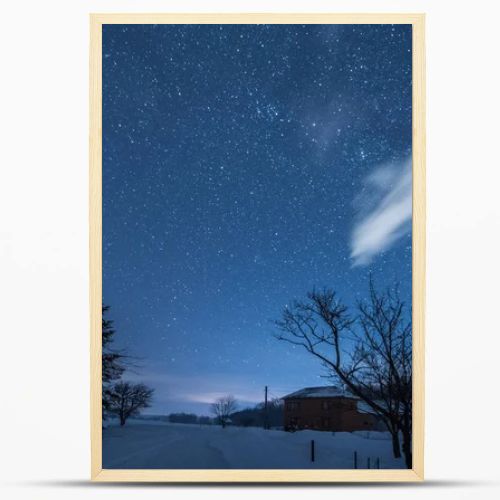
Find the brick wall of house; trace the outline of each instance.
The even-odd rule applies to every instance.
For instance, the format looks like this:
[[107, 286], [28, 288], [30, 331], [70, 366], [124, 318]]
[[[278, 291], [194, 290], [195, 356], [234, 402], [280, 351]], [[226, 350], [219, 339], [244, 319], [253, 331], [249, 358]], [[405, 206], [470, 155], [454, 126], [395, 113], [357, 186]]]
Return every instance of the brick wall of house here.
[[329, 398], [304, 398], [286, 399], [284, 409], [284, 424], [285, 430], [298, 429], [309, 429], [329, 431], [350, 432], [360, 430], [374, 430], [377, 426], [376, 418], [372, 415], [358, 412], [356, 399], [344, 397], [331, 397]]

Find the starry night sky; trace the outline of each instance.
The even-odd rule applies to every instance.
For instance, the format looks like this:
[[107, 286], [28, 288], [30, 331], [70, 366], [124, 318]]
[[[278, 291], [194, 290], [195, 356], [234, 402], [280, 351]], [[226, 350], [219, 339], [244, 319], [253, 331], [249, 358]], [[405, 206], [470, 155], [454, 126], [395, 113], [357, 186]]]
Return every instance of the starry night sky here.
[[137, 357], [140, 368], [127, 377], [147, 382], [157, 389], [151, 414], [185, 410], [208, 414], [207, 404], [220, 394], [232, 393], [243, 405], [262, 399], [265, 384], [273, 397], [307, 386], [325, 384], [322, 368], [304, 352], [274, 339], [272, 320], [279, 318], [284, 305], [302, 297], [314, 287], [332, 286], [348, 305], [365, 295], [370, 272], [380, 288], [399, 282], [404, 299], [411, 304], [411, 25], [104, 25], [103, 30], [103, 301], [108, 304], [117, 330], [115, 345]]

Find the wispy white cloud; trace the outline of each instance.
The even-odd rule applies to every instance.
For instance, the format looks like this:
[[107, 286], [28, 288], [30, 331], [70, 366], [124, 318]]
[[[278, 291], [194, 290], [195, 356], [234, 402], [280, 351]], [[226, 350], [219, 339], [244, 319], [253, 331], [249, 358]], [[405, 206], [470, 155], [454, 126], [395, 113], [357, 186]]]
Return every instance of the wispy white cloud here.
[[408, 159], [400, 163], [381, 166], [375, 169], [364, 181], [362, 190], [354, 200], [354, 205], [358, 215], [351, 234], [351, 252], [350, 256], [353, 261], [353, 266], [360, 266], [369, 264], [376, 256], [386, 250], [411, 229], [412, 205], [412, 185], [411, 160]]

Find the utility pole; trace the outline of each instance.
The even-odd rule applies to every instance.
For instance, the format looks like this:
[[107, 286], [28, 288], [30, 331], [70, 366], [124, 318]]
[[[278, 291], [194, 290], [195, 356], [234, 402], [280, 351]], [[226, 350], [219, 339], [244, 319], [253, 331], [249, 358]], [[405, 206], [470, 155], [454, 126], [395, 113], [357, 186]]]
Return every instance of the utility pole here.
[[266, 384], [265, 389], [265, 393], [264, 412], [264, 429], [267, 429], [268, 427], [268, 387]]

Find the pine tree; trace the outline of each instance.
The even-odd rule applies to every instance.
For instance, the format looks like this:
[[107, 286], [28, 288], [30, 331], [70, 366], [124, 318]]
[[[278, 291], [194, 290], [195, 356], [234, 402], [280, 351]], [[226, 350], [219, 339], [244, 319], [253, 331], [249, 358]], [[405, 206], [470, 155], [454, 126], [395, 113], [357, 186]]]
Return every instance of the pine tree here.
[[102, 403], [103, 421], [107, 417], [111, 409], [113, 394], [113, 382], [119, 380], [125, 369], [123, 365], [123, 359], [125, 355], [111, 348], [115, 332], [113, 325], [113, 321], [105, 317], [108, 314], [110, 307], [102, 305]]

